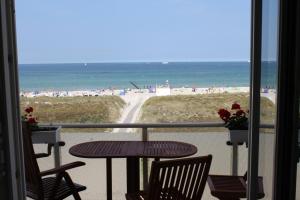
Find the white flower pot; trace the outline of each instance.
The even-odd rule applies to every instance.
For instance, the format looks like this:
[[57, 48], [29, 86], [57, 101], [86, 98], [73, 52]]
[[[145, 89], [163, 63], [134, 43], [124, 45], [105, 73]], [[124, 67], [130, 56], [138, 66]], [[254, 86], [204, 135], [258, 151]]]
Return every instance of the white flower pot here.
[[229, 130], [229, 141], [233, 143], [248, 143], [248, 130]]
[[61, 127], [59, 126], [41, 126], [41, 128], [48, 128], [51, 130], [42, 130], [32, 131], [32, 135], [33, 143], [46, 143], [58, 141], [60, 140], [60, 135]]

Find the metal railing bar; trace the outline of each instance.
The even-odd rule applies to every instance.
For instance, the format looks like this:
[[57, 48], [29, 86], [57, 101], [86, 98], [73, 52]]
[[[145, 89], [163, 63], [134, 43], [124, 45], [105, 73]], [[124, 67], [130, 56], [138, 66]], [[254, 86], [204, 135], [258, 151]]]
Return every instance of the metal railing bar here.
[[[79, 123], [50, 123], [40, 124], [43, 125], [60, 126], [63, 128], [207, 128], [224, 127], [224, 123], [220, 122], [201, 122], [197, 123], [100, 123], [89, 123], [85, 124]], [[262, 128], [274, 128], [274, 124], [263, 124], [259, 127]]]

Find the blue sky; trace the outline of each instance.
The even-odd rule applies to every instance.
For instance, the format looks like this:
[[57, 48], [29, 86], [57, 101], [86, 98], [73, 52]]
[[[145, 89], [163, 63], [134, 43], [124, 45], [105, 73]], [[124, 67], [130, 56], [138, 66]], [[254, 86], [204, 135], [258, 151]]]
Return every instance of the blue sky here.
[[250, 52], [250, 0], [121, 0], [16, 0], [17, 29], [19, 56], [19, 63], [57, 63], [80, 62], [112, 62], [135, 61], [230, 61], [249, 60]]

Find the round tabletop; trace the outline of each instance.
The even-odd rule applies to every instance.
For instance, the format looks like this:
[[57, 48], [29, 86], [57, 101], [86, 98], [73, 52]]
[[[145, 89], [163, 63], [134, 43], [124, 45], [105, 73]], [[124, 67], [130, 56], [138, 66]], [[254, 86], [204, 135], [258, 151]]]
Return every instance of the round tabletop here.
[[181, 142], [169, 141], [92, 141], [94, 142], [89, 142], [78, 144], [70, 148], [69, 153], [74, 156], [78, 157], [87, 158], [126, 158], [130, 157], [149, 158], [177, 158], [191, 156], [197, 152], [197, 147], [191, 144]]

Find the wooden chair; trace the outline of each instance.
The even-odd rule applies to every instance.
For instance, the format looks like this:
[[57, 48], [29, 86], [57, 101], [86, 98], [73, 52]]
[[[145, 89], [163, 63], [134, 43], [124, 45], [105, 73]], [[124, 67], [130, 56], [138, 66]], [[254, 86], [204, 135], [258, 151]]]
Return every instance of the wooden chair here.
[[142, 191], [134, 194], [126, 194], [126, 199], [129, 200], [163, 200], [200, 200], [202, 196], [204, 190], [210, 167], [212, 159], [211, 155], [206, 156], [173, 160], [161, 161], [153, 161], [150, 176], [149, 185], [149, 189], [147, 193]]
[[[31, 138], [31, 132], [28, 127], [27, 123], [22, 123], [23, 143], [24, 159], [26, 182], [26, 188], [27, 196], [33, 199], [40, 200], [61, 200], [73, 194], [74, 200], [79, 200], [81, 199], [78, 192], [83, 191], [87, 187], [74, 183], [69, 175], [66, 171], [67, 170], [85, 165], [85, 163], [81, 162], [74, 162], [69, 164], [63, 165], [61, 167], [41, 172], [40, 171], [35, 155]], [[56, 175], [54, 176], [48, 176], [50, 175]]]
[[[212, 196], [213, 196], [221, 200], [238, 200], [242, 198], [246, 198], [247, 184], [247, 172], [244, 176], [240, 176], [220, 175], [209, 175], [207, 181], [211, 191]], [[257, 187], [257, 199], [261, 199], [265, 196], [263, 186], [263, 181], [262, 177], [258, 177]]]

